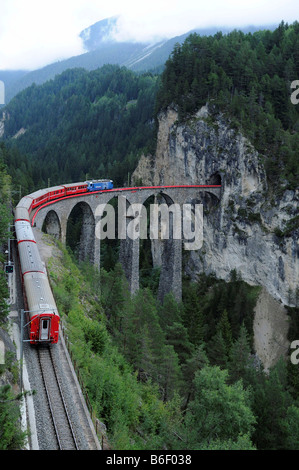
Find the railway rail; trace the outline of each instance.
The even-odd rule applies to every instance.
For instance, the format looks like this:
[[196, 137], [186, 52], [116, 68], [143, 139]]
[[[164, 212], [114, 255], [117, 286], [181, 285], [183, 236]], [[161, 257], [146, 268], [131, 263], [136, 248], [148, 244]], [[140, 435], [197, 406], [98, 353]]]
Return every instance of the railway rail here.
[[57, 372], [51, 349], [48, 345], [46, 345], [38, 348], [38, 354], [41, 371], [49, 408], [57, 441], [58, 449], [61, 450], [79, 450], [79, 446], [76, 437], [61, 386], [59, 380], [59, 375]]

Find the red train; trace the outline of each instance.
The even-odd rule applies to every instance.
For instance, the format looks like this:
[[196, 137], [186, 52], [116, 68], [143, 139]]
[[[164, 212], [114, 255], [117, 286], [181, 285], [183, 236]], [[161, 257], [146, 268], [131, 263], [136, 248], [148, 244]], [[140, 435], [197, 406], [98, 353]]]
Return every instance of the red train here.
[[[142, 189], [138, 187], [112, 189], [114, 183], [110, 180], [95, 180], [63, 185], [40, 190], [22, 198], [15, 209], [15, 226], [18, 245], [21, 268], [22, 279], [24, 290], [28, 321], [30, 340], [31, 344], [47, 343], [57, 343], [59, 335], [59, 323], [60, 319], [58, 311], [49, 283], [46, 271], [41, 259], [31, 226], [34, 222], [34, 218], [37, 212], [31, 217], [32, 211], [52, 202], [58, 199], [78, 196], [89, 191], [134, 191]], [[188, 185], [194, 188], [209, 187], [220, 188], [222, 185]], [[161, 189], [161, 187], [151, 186], [142, 188], [143, 189]], [[163, 186], [163, 189], [178, 187], [186, 187], [182, 185], [174, 186]]]
[[29, 339], [31, 344], [51, 343], [57, 343], [59, 336], [59, 328], [60, 316], [51, 289], [47, 275], [46, 269], [41, 259], [32, 229], [31, 224], [31, 214], [33, 210], [45, 204], [64, 197], [69, 197], [90, 191], [97, 187], [97, 190], [112, 188], [113, 184], [111, 180], [97, 180], [89, 182], [76, 183], [53, 187], [37, 191], [29, 195], [22, 198], [15, 209], [15, 227], [21, 270], [22, 281], [29, 333]]

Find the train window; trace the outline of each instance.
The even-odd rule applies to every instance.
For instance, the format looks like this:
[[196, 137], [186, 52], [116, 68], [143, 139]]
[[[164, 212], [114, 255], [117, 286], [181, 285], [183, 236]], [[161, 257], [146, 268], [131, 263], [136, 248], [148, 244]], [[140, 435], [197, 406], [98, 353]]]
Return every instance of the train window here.
[[42, 319], [40, 325], [40, 338], [38, 338], [42, 341], [48, 340], [50, 324], [50, 320], [48, 319]]

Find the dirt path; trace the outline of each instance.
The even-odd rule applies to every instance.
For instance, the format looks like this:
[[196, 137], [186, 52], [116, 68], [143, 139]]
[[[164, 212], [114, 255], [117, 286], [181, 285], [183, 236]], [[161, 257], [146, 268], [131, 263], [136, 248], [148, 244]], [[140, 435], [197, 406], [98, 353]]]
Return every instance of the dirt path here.
[[39, 252], [43, 262], [47, 265], [48, 263], [49, 258], [53, 257], [53, 256], [57, 255], [56, 251], [58, 252], [50, 236], [40, 231], [38, 228], [34, 227], [33, 230], [33, 234], [34, 232], [35, 239], [38, 245]]

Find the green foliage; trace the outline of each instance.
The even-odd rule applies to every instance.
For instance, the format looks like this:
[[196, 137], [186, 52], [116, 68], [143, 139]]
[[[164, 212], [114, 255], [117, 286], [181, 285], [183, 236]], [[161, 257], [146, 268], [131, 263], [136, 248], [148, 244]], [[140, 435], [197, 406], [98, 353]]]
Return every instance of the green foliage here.
[[[254, 436], [255, 440], [258, 444], [259, 449], [275, 450], [286, 449], [288, 445], [292, 445], [293, 439], [296, 434], [298, 426], [298, 422], [296, 422], [298, 415], [292, 407], [289, 411], [289, 407], [296, 406], [296, 401], [293, 400], [288, 390], [287, 373], [287, 368], [285, 362], [281, 359], [271, 370], [268, 376], [264, 375], [260, 375], [255, 386], [255, 391], [253, 407], [253, 411], [258, 417], [258, 421]], [[295, 429], [290, 428], [291, 422]]]
[[[97, 415], [107, 425], [110, 444], [117, 449], [298, 449], [299, 416], [298, 411], [299, 375], [290, 364], [280, 363], [266, 375], [253, 361], [253, 311], [259, 290], [246, 284], [233, 271], [230, 282], [221, 281], [212, 276], [201, 276], [196, 283], [184, 280], [183, 305], [178, 305], [170, 294], [161, 305], [155, 300], [160, 271], [153, 269], [146, 242], [141, 249], [141, 289], [131, 298], [121, 266], [114, 263], [118, 247], [106, 244], [100, 273], [86, 263], [77, 268], [68, 252], [64, 252], [63, 264], [52, 277], [55, 296], [61, 313], [67, 325], [73, 354], [79, 365]], [[8, 107], [10, 118], [6, 123], [7, 147], [0, 143], [0, 244], [5, 242], [9, 220], [6, 203], [10, 196], [5, 162], [23, 195], [34, 188], [47, 186], [49, 177], [52, 184], [95, 177], [109, 176], [118, 184], [127, 183], [142, 151], [151, 151], [155, 142], [154, 104], [160, 80], [150, 75], [138, 76], [123, 68], [107, 66], [95, 71], [69, 70], [40, 87], [33, 85], [13, 99]], [[177, 106], [180, 120], [186, 119], [209, 100], [212, 116], [222, 110], [230, 119], [231, 125], [247, 135], [261, 154], [265, 155], [265, 164], [270, 181], [294, 188], [298, 180], [298, 109], [290, 103], [290, 83], [297, 78], [298, 23], [289, 26], [282, 23], [274, 32], [217, 34], [213, 37], [190, 36], [182, 46], [177, 45], [166, 65], [156, 104], [156, 112], [173, 104]], [[291, 335], [298, 339], [298, 305], [291, 313]], [[296, 214], [278, 236], [287, 236], [299, 225]], [[72, 224], [70, 241], [77, 242], [81, 224]], [[8, 296], [3, 275], [0, 279], [0, 302]], [[253, 222], [259, 221], [260, 215], [250, 211], [246, 216]], [[23, 126], [25, 134], [14, 141], [10, 138]], [[8, 442], [13, 440], [9, 426]], [[70, 247], [76, 251], [76, 242]]]
[[108, 341], [108, 336], [107, 331], [105, 327], [102, 323], [98, 323], [90, 320], [86, 320], [82, 325], [83, 330], [86, 342], [91, 342], [91, 349], [94, 353], [99, 354], [103, 353], [105, 346]]
[[284, 447], [284, 449], [291, 450], [298, 450], [299, 434], [299, 409], [297, 405], [292, 405], [287, 408], [286, 416], [282, 421], [282, 427], [286, 436]]
[[197, 283], [190, 283], [186, 280], [183, 284], [183, 302], [184, 306], [183, 321], [188, 331], [189, 337], [195, 345], [203, 341], [210, 344], [211, 348], [207, 353], [215, 355], [213, 351], [213, 343], [216, 347], [220, 347], [214, 337], [216, 335], [221, 336], [223, 341], [223, 347], [227, 357], [228, 358], [232, 343], [232, 340], [236, 340], [239, 336], [241, 325], [244, 324], [249, 336], [250, 345], [252, 345], [253, 333], [253, 310], [255, 306], [259, 288], [250, 286], [238, 278], [235, 272], [232, 273], [230, 282], [225, 282], [212, 276], [201, 275]]
[[20, 418], [20, 414], [18, 401], [20, 397], [15, 397], [9, 385], [4, 386], [0, 387], [0, 450], [20, 450], [24, 446], [26, 437], [26, 432], [21, 431], [19, 423]]
[[[192, 33], [182, 45], [177, 44], [166, 64], [161, 78], [150, 74], [137, 75], [123, 67], [108, 65], [90, 72], [83, 69], [71, 69], [40, 86], [34, 84], [17, 95], [7, 106], [9, 117], [5, 123], [5, 138], [10, 148], [8, 163], [13, 180], [18, 182], [24, 194], [35, 188], [47, 186], [49, 178], [52, 184], [86, 179], [86, 174], [90, 177], [112, 177], [117, 185], [127, 184], [142, 152], [154, 153], [156, 128], [155, 121], [158, 112], [172, 104], [177, 107], [180, 119], [187, 119], [208, 101], [211, 114], [221, 111], [229, 118], [232, 127], [243, 132], [251, 141], [260, 154], [265, 156], [267, 175], [273, 186], [277, 184], [293, 189], [297, 188], [298, 174], [298, 132], [299, 126], [298, 107], [291, 103], [291, 82], [298, 79], [297, 72], [299, 33], [298, 21], [289, 26], [282, 22], [275, 31], [260, 31], [253, 34], [234, 31], [228, 34], [217, 33], [213, 36], [201, 36]], [[248, 217], [254, 222], [259, 220], [259, 214], [249, 213]], [[22, 128], [27, 131], [16, 139], [11, 138]]]
[[[236, 382], [232, 385], [227, 385], [228, 372], [217, 367], [206, 366], [195, 374], [195, 396], [193, 401], [189, 405], [186, 416], [187, 430], [188, 448], [193, 449], [197, 449], [207, 447], [221, 447], [224, 442], [227, 446], [227, 441], [236, 442], [242, 437], [251, 435], [254, 429], [255, 418], [250, 407], [250, 403], [248, 392], [244, 389], [241, 381]], [[250, 448], [254, 447], [252, 443], [248, 438], [247, 443]]]
[[7, 168], [5, 162], [7, 156], [7, 152], [3, 144], [0, 144], [0, 324], [6, 319], [9, 309], [6, 300], [9, 296], [8, 292], [7, 281], [4, 272], [4, 265], [7, 259], [3, 254], [7, 246], [8, 237], [9, 238], [13, 237], [9, 228], [12, 218], [9, 207], [11, 192], [11, 180], [7, 172]]
[[251, 354], [250, 344], [247, 331], [244, 325], [242, 324], [240, 329], [240, 333], [238, 338], [234, 341], [230, 349], [229, 353], [228, 368], [230, 375], [230, 380], [233, 382], [238, 380], [243, 379], [243, 383], [247, 386], [250, 384], [252, 379], [254, 366]]
[[7, 171], [6, 161], [8, 157], [8, 153], [3, 143], [0, 143], [0, 246], [2, 246], [7, 240], [10, 235], [8, 227], [12, 220], [12, 216], [9, 210], [9, 206], [11, 195], [11, 179]]
[[[68, 310], [60, 310], [67, 328], [73, 356], [78, 364], [95, 411], [100, 420], [106, 424], [108, 430], [109, 442], [115, 449], [163, 449], [166, 443], [169, 448], [176, 445], [175, 427], [181, 418], [178, 396], [175, 391], [179, 384], [180, 374], [178, 358], [172, 346], [163, 345], [163, 334], [160, 327], [154, 297], [148, 289], [139, 292], [136, 299], [132, 299], [120, 265], [108, 273], [103, 270], [99, 273], [87, 263], [81, 264], [79, 270], [69, 253], [64, 249], [61, 264], [55, 267], [56, 260], [52, 260], [50, 270], [54, 293], [62, 309], [65, 303], [64, 297], [72, 296], [72, 303]], [[98, 296], [100, 290], [102, 302], [100, 306]], [[157, 379], [155, 385], [150, 375]]]
[[[12, 218], [10, 212], [11, 184], [11, 180], [7, 172], [6, 161], [8, 154], [7, 150], [3, 144], [0, 144], [0, 325], [3, 326], [9, 312], [9, 307], [6, 300], [9, 296], [7, 282], [4, 272], [4, 265], [7, 260], [3, 253], [7, 245], [7, 239], [12, 236], [8, 228]], [[19, 401], [22, 395], [16, 396], [13, 392], [10, 385], [5, 385], [0, 387], [0, 450], [20, 450], [25, 444], [26, 433], [20, 430], [20, 422]], [[15, 362], [8, 351], [6, 351], [5, 358], [5, 364], [0, 364], [0, 375], [9, 370], [15, 378], [17, 374]]]
[[8, 148], [3, 142], [0, 142], [0, 200], [5, 203], [11, 199], [15, 204], [21, 199], [22, 195], [28, 194], [33, 186], [31, 174], [29, 174], [29, 168], [24, 158], [17, 149]]
[[[153, 123], [154, 102], [157, 86], [157, 78], [151, 75], [137, 75], [127, 69], [111, 65], [107, 65], [90, 73], [82, 69], [70, 69], [39, 87], [34, 84], [17, 95], [6, 107], [10, 117], [5, 124], [5, 137], [12, 150], [12, 155], [8, 162], [13, 181], [24, 181], [19, 179], [19, 168], [23, 176], [29, 174], [34, 188], [46, 187], [49, 179], [52, 185], [75, 181], [86, 180], [86, 174], [90, 178], [109, 177], [122, 186], [127, 180], [128, 173], [134, 170], [140, 154], [143, 149], [149, 150], [154, 142], [155, 127]], [[21, 127], [27, 130], [19, 139], [11, 140]]]
[[[73, 355], [80, 369], [97, 417], [107, 425], [109, 444], [116, 449], [185, 449], [215, 450], [294, 449], [298, 448], [297, 429], [299, 425], [298, 406], [298, 394], [291, 386], [291, 377], [286, 364], [282, 361], [266, 375], [254, 362], [250, 333], [255, 302], [259, 290], [242, 282], [235, 271], [231, 273], [231, 282], [225, 283], [212, 277], [202, 276], [196, 284], [184, 283], [185, 306], [176, 303], [172, 295], [165, 296], [164, 304], [160, 305], [148, 288], [140, 289], [132, 298], [120, 264], [107, 273], [104, 269], [100, 273], [86, 262], [77, 266], [65, 250], [62, 265], [52, 277], [55, 288], [73, 296], [72, 306], [65, 316]], [[193, 336], [191, 326], [196, 325], [197, 315], [202, 325]], [[189, 323], [186, 313], [194, 315]]]
[[7, 284], [7, 279], [6, 281], [5, 275], [3, 271], [0, 271], [0, 325], [6, 319], [9, 311], [9, 309], [7, 304], [7, 300], [9, 296]]

